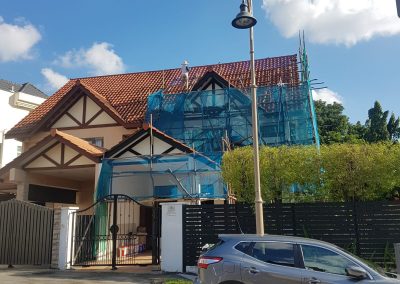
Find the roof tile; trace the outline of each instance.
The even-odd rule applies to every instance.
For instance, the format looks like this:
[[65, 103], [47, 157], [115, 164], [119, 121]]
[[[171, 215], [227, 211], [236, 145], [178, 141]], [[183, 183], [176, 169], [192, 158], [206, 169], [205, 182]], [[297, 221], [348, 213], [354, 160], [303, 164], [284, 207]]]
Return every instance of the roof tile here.
[[[147, 106], [147, 97], [151, 94], [161, 89], [166, 93], [179, 93], [185, 91], [185, 86], [182, 81], [180, 68], [173, 69], [133, 73], [83, 78], [71, 80], [43, 103], [24, 118], [7, 133], [7, 138], [22, 138], [32, 134], [37, 123], [67, 94], [78, 81], [87, 88], [96, 92], [107, 101], [127, 125], [134, 124], [140, 124], [143, 122]], [[276, 84], [280, 81], [287, 84], [292, 85], [298, 84], [299, 80], [296, 54], [286, 56], [261, 59], [255, 61], [256, 71], [256, 83], [260, 86], [272, 85]], [[227, 80], [229, 83], [238, 88], [246, 88], [250, 86], [251, 77], [249, 67], [249, 61], [236, 62], [192, 67], [189, 73], [189, 86], [192, 87], [203, 75], [212, 70]]]

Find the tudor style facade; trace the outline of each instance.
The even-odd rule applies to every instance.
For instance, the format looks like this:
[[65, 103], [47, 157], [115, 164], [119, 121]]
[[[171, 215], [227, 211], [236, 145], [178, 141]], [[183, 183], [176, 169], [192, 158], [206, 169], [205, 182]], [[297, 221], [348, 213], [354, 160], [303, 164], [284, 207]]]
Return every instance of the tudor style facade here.
[[[147, 96], [160, 90], [168, 94], [194, 90], [213, 90], [234, 86], [238, 88], [247, 88], [250, 84], [249, 62], [244, 61], [222, 64], [193, 67], [189, 73], [188, 85], [183, 82], [179, 69], [175, 69], [75, 79], [71, 80], [6, 134], [6, 138], [19, 139], [23, 144], [23, 154], [0, 170], [0, 190], [4, 188], [16, 192], [18, 199], [47, 204], [49, 206], [60, 204], [75, 204], [82, 209], [93, 203], [95, 190], [100, 172], [102, 158], [129, 158], [151, 154], [182, 154], [195, 153], [194, 149], [156, 129], [152, 129], [150, 135], [148, 126], [144, 126], [147, 103]], [[261, 86], [275, 85], [282, 82], [288, 85], [295, 85], [299, 83], [296, 55], [256, 60], [257, 84]]]

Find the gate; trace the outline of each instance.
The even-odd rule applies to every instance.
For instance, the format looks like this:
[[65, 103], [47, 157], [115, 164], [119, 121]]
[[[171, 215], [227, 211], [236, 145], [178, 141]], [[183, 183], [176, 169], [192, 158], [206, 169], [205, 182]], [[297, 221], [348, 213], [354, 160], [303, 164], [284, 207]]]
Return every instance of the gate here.
[[12, 200], [0, 202], [0, 264], [13, 265], [51, 265], [51, 260], [54, 213], [52, 209], [26, 202], [13, 199]]
[[[159, 260], [159, 253], [153, 253], [159, 251], [158, 246], [159, 241], [158, 230], [154, 230], [154, 216], [157, 215], [153, 207], [144, 205], [126, 195], [115, 194], [107, 196], [98, 201], [90, 207], [73, 213], [73, 231], [71, 253], [73, 266], [106, 266], [111, 265], [113, 270], [122, 265], [139, 265], [158, 264]], [[145, 220], [150, 220], [148, 226]], [[151, 215], [146, 217], [146, 213]]]

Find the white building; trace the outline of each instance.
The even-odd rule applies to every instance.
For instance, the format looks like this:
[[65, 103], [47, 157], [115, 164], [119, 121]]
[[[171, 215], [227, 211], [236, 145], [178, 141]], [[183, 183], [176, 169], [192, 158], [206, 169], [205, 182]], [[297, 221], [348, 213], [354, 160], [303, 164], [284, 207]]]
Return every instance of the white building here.
[[15, 125], [31, 111], [43, 102], [44, 102], [47, 97], [44, 93], [29, 83], [19, 84], [0, 79], [0, 117], [1, 115], [0, 124], [0, 168], [7, 164], [19, 155], [22, 151], [22, 142], [12, 139], [4, 139], [5, 133]]

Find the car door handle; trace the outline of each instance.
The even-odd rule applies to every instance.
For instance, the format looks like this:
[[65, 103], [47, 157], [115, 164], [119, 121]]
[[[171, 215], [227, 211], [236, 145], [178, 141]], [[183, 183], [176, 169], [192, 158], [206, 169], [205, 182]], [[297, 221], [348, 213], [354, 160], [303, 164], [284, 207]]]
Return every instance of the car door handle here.
[[248, 272], [252, 274], [256, 274], [260, 272], [260, 271], [253, 267], [249, 268]]
[[310, 284], [317, 284], [322, 282], [318, 279], [313, 277], [314, 278], [309, 279], [308, 282]]

